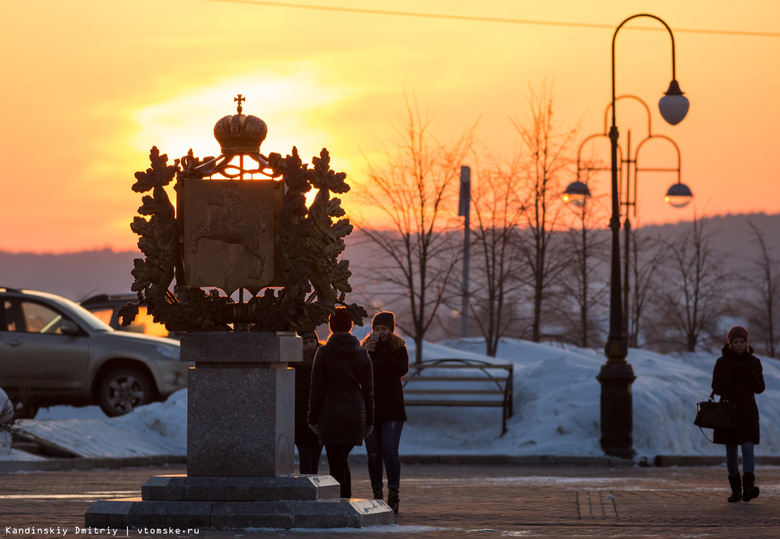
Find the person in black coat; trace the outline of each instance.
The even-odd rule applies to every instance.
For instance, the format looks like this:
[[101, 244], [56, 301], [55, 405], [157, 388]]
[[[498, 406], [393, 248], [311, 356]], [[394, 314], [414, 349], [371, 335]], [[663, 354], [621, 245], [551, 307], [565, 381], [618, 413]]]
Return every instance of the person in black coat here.
[[409, 370], [409, 356], [404, 340], [394, 332], [395, 326], [394, 313], [384, 310], [375, 315], [372, 322], [372, 332], [362, 343], [368, 351], [373, 365], [373, 372], [375, 399], [375, 428], [370, 436], [366, 437], [366, 448], [368, 459], [368, 470], [375, 499], [383, 499], [383, 464], [387, 474], [388, 484], [388, 504], [397, 514], [400, 500], [399, 495], [401, 468], [399, 452], [400, 437], [404, 423], [407, 419], [401, 379]]
[[325, 448], [331, 475], [341, 484], [341, 498], [351, 498], [351, 476], [347, 458], [355, 445], [362, 445], [363, 439], [373, 430], [374, 418], [374, 397], [371, 359], [356, 337], [350, 333], [352, 322], [344, 307], [338, 307], [328, 321], [332, 333], [327, 342], [317, 350], [313, 363], [308, 414], [308, 422], [311, 429], [319, 435], [319, 439]]
[[[760, 443], [759, 414], [754, 394], [760, 394], [766, 389], [760, 360], [753, 355], [753, 349], [748, 345], [749, 333], [743, 326], [733, 326], [727, 334], [728, 344], [723, 348], [721, 357], [716, 361], [713, 372], [712, 385], [713, 392], [732, 404], [736, 410], [736, 427], [732, 429], [718, 428], [714, 429], [714, 443], [726, 445], [728, 477], [732, 492], [728, 502], [748, 501], [759, 496], [760, 490], [755, 484], [755, 469], [754, 446]], [[741, 482], [738, 464], [738, 446], [742, 447], [743, 467], [743, 476]]]
[[316, 331], [298, 332], [303, 340], [303, 361], [291, 364], [295, 370], [295, 443], [299, 457], [299, 474], [317, 474], [323, 446], [320, 442], [318, 436], [309, 428], [307, 420], [310, 390], [310, 385], [313, 362], [316, 351], [321, 346]]

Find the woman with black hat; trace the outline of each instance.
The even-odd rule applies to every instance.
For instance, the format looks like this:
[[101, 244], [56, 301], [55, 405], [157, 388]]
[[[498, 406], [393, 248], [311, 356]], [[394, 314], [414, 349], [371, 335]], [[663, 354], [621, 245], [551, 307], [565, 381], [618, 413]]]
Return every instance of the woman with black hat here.
[[366, 448], [368, 459], [368, 470], [375, 499], [383, 499], [383, 466], [387, 473], [388, 485], [388, 505], [398, 514], [400, 499], [399, 495], [401, 468], [399, 452], [400, 438], [404, 422], [407, 420], [401, 378], [409, 371], [409, 358], [405, 341], [394, 332], [395, 326], [394, 314], [388, 310], [375, 315], [372, 322], [372, 333], [363, 341], [363, 345], [369, 352], [373, 366], [375, 405], [375, 428], [371, 435], [366, 438]]
[[[760, 442], [759, 414], [755, 399], [755, 394], [760, 394], [766, 389], [760, 360], [753, 355], [753, 349], [748, 345], [749, 333], [743, 326], [733, 326], [727, 334], [727, 344], [722, 351], [722, 355], [716, 362], [713, 373], [712, 386], [713, 391], [736, 408], [736, 427], [732, 429], [714, 428], [714, 443], [726, 445], [727, 466], [732, 494], [728, 499], [729, 502], [748, 501], [759, 496], [760, 490], [755, 484], [755, 467], [754, 446]], [[738, 462], [738, 446], [742, 447], [743, 467], [744, 476], [740, 478]]]
[[371, 359], [356, 337], [351, 334], [352, 322], [344, 307], [337, 307], [335, 313], [329, 317], [329, 326], [332, 333], [326, 344], [319, 348], [314, 359], [312, 371], [308, 418], [309, 427], [319, 435], [319, 440], [325, 447], [331, 476], [338, 481], [341, 487], [341, 498], [351, 498], [351, 476], [348, 464], [348, 456], [354, 446], [361, 445], [364, 438], [371, 432], [374, 422], [374, 405], [373, 382]]

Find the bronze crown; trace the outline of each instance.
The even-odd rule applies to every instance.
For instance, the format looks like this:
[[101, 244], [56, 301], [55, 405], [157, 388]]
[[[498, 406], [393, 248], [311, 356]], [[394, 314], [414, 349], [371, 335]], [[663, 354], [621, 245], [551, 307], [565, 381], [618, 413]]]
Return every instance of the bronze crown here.
[[257, 116], [240, 114], [223, 116], [214, 126], [214, 136], [220, 145], [222, 154], [226, 156], [231, 155], [258, 154], [260, 146], [266, 137], [267, 133], [267, 124]]

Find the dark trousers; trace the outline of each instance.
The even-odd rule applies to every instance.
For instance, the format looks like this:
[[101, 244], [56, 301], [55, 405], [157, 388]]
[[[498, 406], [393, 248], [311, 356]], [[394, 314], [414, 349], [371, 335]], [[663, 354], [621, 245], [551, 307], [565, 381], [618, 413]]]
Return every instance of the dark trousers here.
[[307, 441], [303, 442], [295, 443], [298, 451], [299, 459], [299, 474], [317, 474], [323, 446], [320, 444]]
[[365, 440], [368, 462], [368, 468], [372, 489], [383, 488], [383, 464], [387, 474], [388, 488], [398, 489], [400, 485], [401, 466], [399, 452], [400, 437], [404, 423], [403, 421], [384, 421], [377, 424], [372, 432]]
[[329, 466], [330, 474], [340, 485], [340, 498], [351, 498], [351, 475], [348, 463], [348, 456], [355, 445], [332, 444], [326, 444], [325, 448]]

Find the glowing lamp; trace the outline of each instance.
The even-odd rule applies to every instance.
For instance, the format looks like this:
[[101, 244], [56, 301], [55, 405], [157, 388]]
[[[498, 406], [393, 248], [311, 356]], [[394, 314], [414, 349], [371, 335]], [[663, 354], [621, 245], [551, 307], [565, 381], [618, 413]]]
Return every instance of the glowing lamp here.
[[591, 194], [588, 187], [584, 182], [576, 181], [569, 184], [565, 190], [563, 196], [564, 202], [573, 204], [578, 207], [582, 207], [585, 204], [586, 200]]
[[689, 204], [693, 196], [692, 192], [688, 186], [682, 183], [672, 184], [668, 190], [665, 197], [665, 201], [675, 208], [683, 208]]
[[659, 101], [659, 106], [660, 112], [665, 121], [671, 125], [675, 125], [681, 122], [685, 117], [689, 109], [689, 100], [683, 94], [677, 81], [673, 79], [670, 84], [669, 88], [663, 97]]

